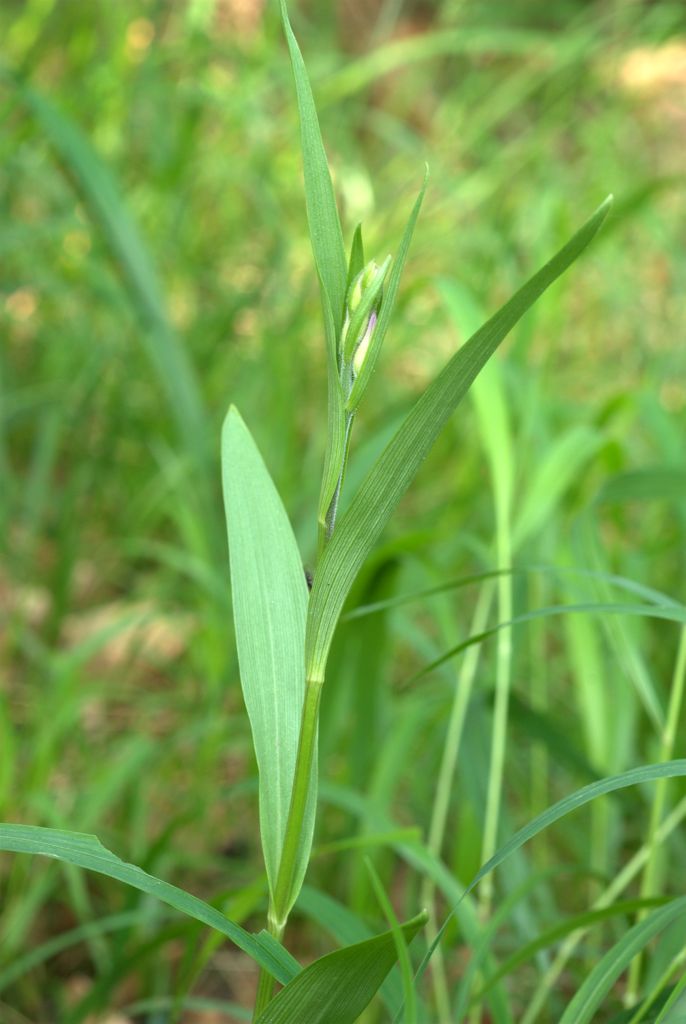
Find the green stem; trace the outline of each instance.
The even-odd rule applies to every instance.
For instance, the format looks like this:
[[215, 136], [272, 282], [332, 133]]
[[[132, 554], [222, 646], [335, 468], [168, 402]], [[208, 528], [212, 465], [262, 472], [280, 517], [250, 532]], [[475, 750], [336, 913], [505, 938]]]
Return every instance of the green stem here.
[[[496, 851], [502, 794], [507, 734], [507, 723], [511, 680], [512, 628], [504, 628], [498, 633], [496, 683], [491, 750], [482, 852], [482, 863], [489, 860]], [[498, 504], [498, 529], [497, 533], [498, 569], [509, 568], [512, 563], [512, 546], [508, 507], [504, 501]], [[504, 574], [498, 578], [498, 621], [509, 622], [512, 618], [512, 579], [510, 574]], [[484, 878], [480, 892], [480, 907], [482, 920], [486, 920], [490, 913], [493, 896], [493, 876], [491, 872]]]
[[324, 529], [320, 534], [319, 556], [321, 556], [323, 548], [330, 538], [334, 530], [340, 496], [342, 490], [349, 452], [350, 441], [354, 414], [347, 413], [345, 424], [345, 440], [338, 479], [334, 493], [325, 518]]
[[[270, 899], [268, 915], [268, 930], [279, 942], [282, 937], [293, 901], [293, 886], [297, 862], [298, 850], [309, 793], [312, 770], [316, 750], [318, 714], [323, 679], [309, 678], [306, 684], [292, 791], [281, 856], [274, 893]], [[253, 1021], [257, 1020], [272, 998], [274, 979], [265, 970], [261, 968], [253, 1017]]]
[[[684, 690], [686, 683], [686, 629], [682, 629], [674, 669], [668, 709], [660, 746], [659, 761], [666, 761], [672, 759], [676, 738], [676, 733], [683, 702]], [[640, 898], [659, 894], [660, 887], [659, 880], [659, 845], [656, 841], [656, 836], [664, 814], [668, 785], [668, 779], [660, 779], [656, 782], [651, 810], [648, 839], [650, 855], [645, 867], [640, 888]], [[639, 952], [631, 964], [625, 1000], [628, 1006], [632, 1006], [636, 1001], [639, 992], [642, 963], [642, 956]], [[638, 921], [645, 917], [645, 911], [638, 915]]]
[[[257, 1021], [272, 999], [275, 980], [271, 974], [263, 967], [260, 967], [257, 990], [252, 1018], [253, 1024]], [[269, 922], [268, 930], [276, 939], [280, 941], [284, 930], [275, 932], [271, 925], [272, 912], [271, 914], [272, 905], [270, 899]]]
[[[481, 645], [475, 645], [467, 649], [461, 669], [457, 677], [435, 794], [427, 844], [429, 849], [436, 857], [440, 857], [444, 839], [448, 813], [463, 731], [481, 651]], [[450, 1019], [450, 997], [446, 971], [440, 944], [435, 950], [432, 960], [432, 978], [439, 1019], [446, 1022]], [[438, 933], [437, 909], [435, 903], [435, 883], [427, 875], [422, 887], [421, 902], [429, 911], [429, 920], [427, 924], [427, 941], [430, 946]], [[490, 583], [481, 588], [470, 630], [473, 635], [483, 631], [487, 622], [492, 600], [493, 587]]]
[[317, 738], [318, 713], [323, 679], [309, 678], [306, 685], [292, 792], [277, 880], [273, 897], [273, 907], [270, 913], [270, 926], [283, 931], [292, 903], [292, 890], [297, 861], [297, 856], [308, 798]]

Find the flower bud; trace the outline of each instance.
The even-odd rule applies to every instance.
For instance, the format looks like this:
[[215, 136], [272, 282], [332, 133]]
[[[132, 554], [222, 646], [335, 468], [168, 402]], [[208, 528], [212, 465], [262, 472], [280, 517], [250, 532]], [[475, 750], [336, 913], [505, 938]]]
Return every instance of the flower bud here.
[[351, 284], [348, 291], [347, 302], [347, 309], [350, 314], [354, 313], [359, 307], [362, 299], [363, 293], [373, 282], [378, 273], [379, 269], [376, 261], [372, 260], [360, 271]]
[[364, 267], [351, 283], [347, 294], [344, 325], [341, 335], [341, 344], [342, 370], [345, 376], [355, 377], [359, 371], [365, 354], [368, 349], [381, 305], [383, 284], [390, 264], [390, 256], [380, 266], [373, 260]]
[[353, 357], [352, 370], [354, 378], [358, 376], [362, 367], [378, 318], [377, 310], [375, 308], [370, 314], [366, 329], [363, 336], [356, 349]]

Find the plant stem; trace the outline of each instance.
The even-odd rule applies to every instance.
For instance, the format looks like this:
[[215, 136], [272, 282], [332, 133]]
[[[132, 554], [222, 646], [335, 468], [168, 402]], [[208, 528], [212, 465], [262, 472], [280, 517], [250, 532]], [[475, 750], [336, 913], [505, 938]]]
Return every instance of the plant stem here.
[[[673, 675], [668, 710], [660, 745], [659, 760], [666, 761], [672, 758], [675, 744], [677, 727], [681, 711], [686, 683], [686, 627], [681, 631]], [[651, 810], [648, 839], [650, 854], [644, 869], [640, 890], [640, 898], [659, 894], [659, 845], [656, 841], [656, 835], [664, 814], [668, 784], [668, 779], [660, 779], [656, 782]], [[642, 956], [640, 952], [631, 963], [625, 1001], [628, 1006], [632, 1006], [638, 997], [642, 964]], [[645, 915], [645, 911], [638, 915], [639, 922]]]
[[[297, 855], [308, 798], [312, 771], [316, 749], [318, 714], [323, 679], [309, 678], [306, 683], [292, 792], [276, 884], [269, 906], [268, 927], [270, 934], [280, 941], [284, 931], [292, 904], [292, 891], [297, 862]], [[271, 999], [275, 980], [265, 970], [261, 968], [253, 1017], [253, 1021], [257, 1020]]]
[[[273, 977], [264, 967], [260, 967], [257, 990], [253, 1012], [252, 1021], [256, 1022], [268, 1005], [272, 998], [275, 981]], [[273, 936], [279, 940], [281, 939], [282, 931], [276, 935], [271, 925], [272, 906], [270, 898], [270, 903], [269, 918], [270, 922], [268, 930]]]
[[[497, 842], [504, 773], [508, 713], [511, 679], [512, 629], [508, 626], [498, 632], [496, 684], [491, 750], [482, 852], [482, 863], [488, 861], [494, 854]], [[512, 565], [512, 545], [508, 510], [502, 501], [497, 508], [498, 516], [497, 549], [499, 569], [508, 568]], [[504, 623], [512, 620], [512, 576], [505, 573], [498, 578], [498, 621]], [[482, 921], [486, 920], [490, 913], [493, 896], [493, 876], [491, 872], [484, 878], [480, 892], [480, 908]]]
[[[439, 772], [428, 836], [427, 846], [436, 857], [440, 857], [463, 730], [481, 652], [480, 644], [467, 649], [456, 683]], [[442, 1023], [450, 1020], [450, 997], [440, 943], [435, 949], [432, 960], [432, 978], [439, 1018]], [[435, 882], [427, 875], [422, 887], [421, 904], [429, 910], [429, 920], [427, 924], [427, 941], [431, 946], [438, 932], [437, 909], [435, 903]], [[493, 585], [489, 582], [480, 591], [469, 633], [477, 634], [483, 631], [487, 622], [493, 595]]]
[[308, 797], [316, 747], [319, 706], [323, 679], [307, 678], [292, 792], [281, 857], [273, 899], [273, 926], [282, 930], [286, 923], [292, 900], [292, 889], [296, 867], [298, 850]]

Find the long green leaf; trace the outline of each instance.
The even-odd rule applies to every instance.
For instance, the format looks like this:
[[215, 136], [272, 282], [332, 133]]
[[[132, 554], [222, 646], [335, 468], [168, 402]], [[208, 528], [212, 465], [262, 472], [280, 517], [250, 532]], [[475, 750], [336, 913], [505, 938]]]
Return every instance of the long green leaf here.
[[686, 897], [682, 897], [655, 911], [628, 931], [601, 959], [592, 970], [568, 1005], [559, 1024], [588, 1024], [615, 982], [637, 954], [642, 950], [653, 937], [686, 912]]
[[[258, 1019], [258, 1024], [354, 1024], [371, 1000], [396, 961], [397, 956], [394, 934], [389, 931], [373, 938], [326, 955], [307, 967], [272, 1000], [266, 1010]], [[401, 926], [403, 936], [408, 944], [426, 922], [426, 914], [422, 913]]]
[[302, 55], [290, 24], [285, 0], [281, 0], [281, 15], [293, 69], [300, 119], [305, 193], [308, 222], [314, 257], [323, 291], [327, 295], [338, 334], [341, 329], [348, 268], [345, 255], [342, 233], [330, 174], [309, 79]]
[[[267, 874], [272, 895], [275, 891], [291, 797], [305, 688], [304, 645], [308, 592], [301, 557], [285, 510], [251, 434], [234, 406], [227, 413], [222, 434], [222, 472], [230, 556], [234, 619], [242, 688], [251, 726], [259, 774], [260, 827]], [[306, 817], [300, 836], [296, 871], [297, 889], [305, 872], [314, 829], [316, 760], [312, 772]]]
[[148, 250], [111, 171], [76, 124], [68, 118], [48, 99], [26, 84], [15, 82], [19, 94], [40, 125], [103, 235], [144, 325], [141, 341], [163, 387], [178, 429], [192, 451], [206, 450], [208, 433], [206, 416], [195, 372], [187, 353], [168, 316], [162, 289]]
[[293, 958], [267, 935], [254, 936], [227, 918], [217, 909], [179, 888], [145, 872], [140, 868], [124, 861], [105, 848], [95, 836], [35, 826], [12, 824], [0, 824], [0, 850], [10, 852], [47, 856], [115, 879], [156, 898], [184, 914], [215, 929], [223, 934], [282, 983], [286, 984], [298, 974], [299, 966]]
[[599, 797], [631, 786], [666, 778], [686, 776], [686, 759], [677, 759], [660, 764], [646, 765], [595, 782], [580, 789], [551, 806], [518, 831], [482, 866], [465, 891], [465, 895], [473, 890], [483, 877], [501, 864], [513, 853], [539, 833], [568, 814]]
[[663, 778], [686, 777], [686, 758], [653, 765], [647, 765], [613, 776], [608, 777], [578, 790], [550, 807], [513, 835], [510, 840], [498, 849], [492, 858], [484, 864], [461, 895], [444, 922], [436, 938], [427, 951], [418, 970], [417, 978], [424, 972], [438, 943], [450, 920], [459, 913], [459, 905], [474, 889], [485, 875], [499, 866], [526, 843], [552, 824], [598, 797], [630, 787]]
[[319, 565], [309, 605], [306, 644], [306, 660], [311, 677], [323, 679], [329, 650], [340, 611], [360, 568], [445, 424], [490, 356], [519, 319], [584, 250], [595, 236], [607, 214], [612, 200], [608, 199], [570, 241], [510, 299], [456, 354], [418, 400], [392, 440], [365, 479], [335, 531]]

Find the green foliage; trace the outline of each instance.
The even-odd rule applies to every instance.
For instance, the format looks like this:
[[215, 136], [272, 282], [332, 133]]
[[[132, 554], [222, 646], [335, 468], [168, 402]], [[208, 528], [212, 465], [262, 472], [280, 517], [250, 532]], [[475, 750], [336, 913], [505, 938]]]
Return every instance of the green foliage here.
[[[283, 991], [330, 995], [329, 949], [383, 944], [385, 983], [376, 955], [333, 954], [337, 985], [348, 956], [371, 983], [358, 990], [363, 1023], [491, 1019], [498, 1024], [547, 1024], [583, 1016], [603, 1024], [678, 1020], [683, 1013], [683, 783], [680, 772], [686, 654], [683, 585], [686, 547], [683, 184], [680, 107], [685, 9], [671, 0], [642, 5], [486, 3], [289, 5], [294, 31], [279, 3], [72, 4], [43, 0], [1, 6], [3, 127], [0, 144], [0, 818], [33, 824], [5, 827], [1, 864], [0, 1019], [80, 1023], [101, 1016], [170, 1024], [189, 1015], [249, 1019], [251, 960], [228, 964], [219, 947], [228, 937], [264, 966], [263, 998], [299, 969], [274, 934], [297, 893], [312, 835], [311, 781], [319, 737], [320, 799], [308, 884], [292, 908], [284, 942], [310, 963]], [[442, 367], [465, 357], [467, 339], [566, 238], [610, 187], [619, 199], [590, 253], [522, 318], [454, 418], [455, 386], [417, 441], [421, 465], [398, 442]], [[251, 554], [260, 549], [278, 575], [279, 613], [302, 647], [307, 624], [312, 684], [301, 661], [283, 688], [261, 673], [263, 647], [241, 680], [263, 733], [246, 717], [239, 670], [250, 634], [271, 637], [265, 617], [244, 615], [234, 643], [216, 443], [229, 401], [238, 404], [256, 440], [233, 426], [246, 480], [240, 496], [243, 609], [264, 598], [268, 572], [255, 574]], [[371, 343], [348, 398], [340, 367], [345, 298], [356, 274], [391, 253]], [[253, 737], [273, 777], [298, 761], [291, 695], [300, 686], [312, 725], [282, 878], [283, 828], [263, 812], [271, 799], [282, 824], [293, 802], [284, 774], [272, 789], [255, 770]], [[370, 479], [381, 480], [390, 512], [352, 529]], [[395, 922], [428, 908], [430, 924], [406, 949]], [[268, 722], [279, 706], [291, 719], [285, 748], [269, 744]], [[466, 897], [465, 890], [493, 850], [498, 866]], [[432, 181], [409, 212], [427, 158]], [[397, 476], [379, 472], [387, 451], [397, 451]], [[302, 561], [316, 576], [309, 611]], [[336, 1012], [355, 1014], [343, 989]]]
[[[294, 1024], [305, 1019], [313, 1024], [354, 1024], [369, 1003], [393, 965], [397, 957], [394, 932], [387, 932], [375, 937], [328, 954], [306, 968], [274, 998], [265, 1012], [257, 1018], [257, 1024]], [[405, 941], [410, 942], [426, 921], [424, 913], [400, 926]]]

